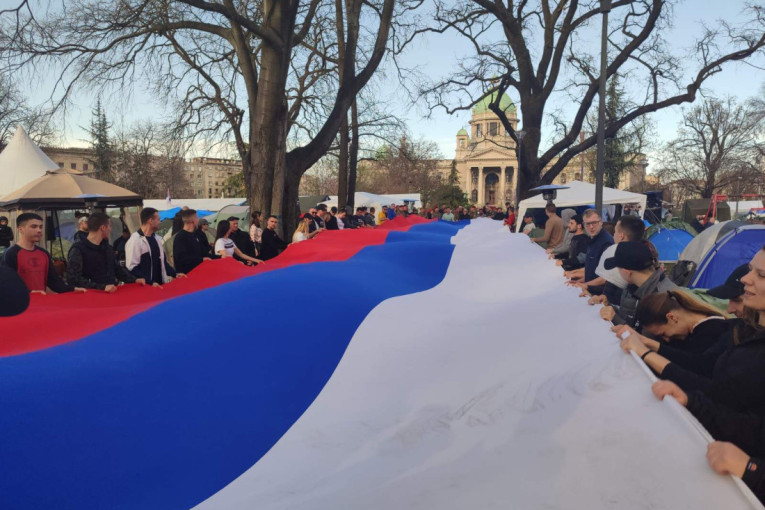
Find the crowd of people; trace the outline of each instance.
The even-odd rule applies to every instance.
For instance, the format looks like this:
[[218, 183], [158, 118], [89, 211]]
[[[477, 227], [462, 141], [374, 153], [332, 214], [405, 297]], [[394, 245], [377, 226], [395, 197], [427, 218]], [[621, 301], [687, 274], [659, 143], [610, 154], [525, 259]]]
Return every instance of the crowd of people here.
[[638, 216], [624, 214], [612, 225], [607, 225], [597, 211], [588, 208], [581, 216], [572, 209], [564, 209], [558, 217], [554, 204], [549, 204], [546, 209], [547, 219], [544, 236], [530, 238], [531, 242], [544, 243], [548, 254], [564, 271], [567, 285], [578, 287], [590, 305], [602, 305], [600, 312], [602, 319], [612, 322], [612, 328], [625, 352], [633, 351], [659, 378], [652, 388], [659, 400], [671, 395], [698, 419], [716, 440], [708, 446], [707, 459], [712, 469], [722, 474], [731, 474], [742, 479], [761, 500], [765, 500], [765, 247], [758, 251], [751, 261], [735, 269], [724, 284], [706, 291], [708, 295], [728, 303], [725, 311], [702, 300], [700, 296], [675, 285], [665, 273], [652, 244], [645, 237], [645, 225]]
[[[552, 202], [545, 209], [544, 233], [533, 238], [534, 217], [526, 215], [522, 232], [534, 243], [543, 244], [549, 257], [564, 271], [567, 285], [578, 287], [590, 305], [601, 305], [600, 317], [612, 323], [622, 349], [636, 353], [659, 378], [652, 390], [660, 400], [670, 395], [689, 410], [717, 440], [708, 446], [707, 459], [715, 471], [740, 477], [760, 499], [765, 500], [765, 383], [765, 346], [765, 246], [751, 260], [734, 271], [723, 285], [706, 291], [708, 295], [727, 302], [727, 310], [721, 310], [674, 284], [659, 263], [656, 249], [645, 237], [645, 225], [639, 217], [627, 213], [612, 224], [605, 222], [598, 211], [589, 208], [581, 214], [570, 208], [559, 213]], [[159, 236], [160, 219], [158, 210], [145, 207], [140, 214], [140, 227], [134, 232], [125, 231], [111, 246], [111, 220], [105, 213], [95, 212], [79, 220], [75, 240], [69, 251], [65, 279], [59, 275], [49, 253], [38, 245], [43, 235], [43, 218], [35, 213], [22, 213], [16, 218], [18, 237], [14, 242], [6, 218], [0, 216], [0, 246], [6, 247], [0, 273], [4, 286], [9, 273], [16, 275], [30, 293], [87, 292], [90, 288], [113, 294], [124, 283], [159, 287], [177, 278], [181, 278], [208, 260], [229, 257], [248, 265], [266, 264], [289, 246], [278, 234], [278, 217], [252, 212], [249, 232], [241, 231], [237, 216], [219, 221], [214, 229], [192, 209], [184, 208], [178, 213], [166, 238]], [[434, 207], [418, 211], [406, 207], [356, 208], [355, 213], [319, 204], [301, 215], [291, 243], [307, 242], [328, 230], [372, 228], [401, 215], [417, 214], [446, 222], [483, 216], [505, 221], [512, 228], [515, 222], [515, 209]]]
[[176, 278], [182, 278], [205, 261], [223, 258], [232, 258], [246, 265], [258, 265], [276, 257], [292, 243], [307, 242], [326, 230], [370, 228], [410, 212], [406, 207], [393, 205], [382, 207], [378, 214], [375, 208], [357, 207], [353, 215], [348, 211], [320, 204], [300, 216], [297, 228], [288, 241], [282, 239], [278, 232], [279, 219], [273, 215], [266, 218], [257, 210], [251, 213], [249, 233], [239, 229], [239, 217], [232, 216], [220, 221], [212, 229], [208, 220], [199, 218], [195, 210], [184, 207], [173, 217], [171, 229], [163, 237], [158, 234], [161, 223], [159, 211], [149, 207], [142, 209], [140, 216], [140, 227], [132, 233], [125, 228], [114, 244], [110, 244], [112, 224], [110, 217], [101, 212], [77, 216], [76, 227], [63, 274], [58, 271], [50, 254], [39, 245], [43, 235], [43, 218], [35, 213], [21, 213], [16, 220], [18, 238], [13, 245], [14, 237], [6, 217], [0, 217], [0, 247], [5, 248], [1, 265], [13, 271], [23, 282], [29, 293], [60, 293], [98, 290], [114, 293], [123, 283], [160, 287]]

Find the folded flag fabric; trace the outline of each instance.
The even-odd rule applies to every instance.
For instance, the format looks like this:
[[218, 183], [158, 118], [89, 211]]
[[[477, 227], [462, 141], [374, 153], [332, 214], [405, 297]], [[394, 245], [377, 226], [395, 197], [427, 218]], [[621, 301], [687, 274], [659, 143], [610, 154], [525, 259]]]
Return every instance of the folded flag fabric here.
[[[160, 289], [122, 289], [115, 295], [34, 296], [31, 309], [16, 318], [1, 319], [3, 357], [0, 361], [0, 508], [204, 508], [208, 509], [573, 508], [749, 508], [748, 495], [706, 466], [704, 441], [688, 419], [652, 398], [649, 381], [632, 358], [623, 354], [599, 314], [562, 285], [560, 273], [524, 235], [512, 235], [491, 219], [457, 224], [400, 219], [381, 229], [331, 233], [293, 246], [266, 266], [254, 270], [222, 261], [202, 265], [187, 278]], [[25, 317], [46, 330], [45, 336], [21, 336]], [[83, 325], [93, 314], [100, 314], [96, 325]]]

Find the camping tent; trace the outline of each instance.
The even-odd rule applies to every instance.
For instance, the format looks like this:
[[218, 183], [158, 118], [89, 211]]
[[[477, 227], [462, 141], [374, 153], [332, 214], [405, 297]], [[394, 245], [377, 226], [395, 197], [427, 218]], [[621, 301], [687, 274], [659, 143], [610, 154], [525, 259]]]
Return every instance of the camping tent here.
[[[160, 220], [171, 219], [180, 211], [181, 211], [181, 207], [175, 207], [173, 208], [159, 211]], [[207, 216], [214, 213], [215, 211], [206, 210], [200, 209], [195, 209], [198, 216], [200, 218]]]
[[250, 219], [249, 206], [230, 205], [223, 208], [217, 212], [204, 217], [210, 224], [212, 229], [216, 228], [219, 221], [224, 220], [230, 217], [235, 217], [239, 218], [239, 228], [243, 230], [249, 229], [249, 223]]
[[731, 230], [745, 225], [745, 223], [737, 220], [731, 220], [718, 222], [705, 229], [700, 233], [686, 246], [678, 260], [691, 261], [698, 265], [704, 256], [716, 243], [721, 237]]
[[722, 284], [736, 267], [748, 262], [765, 243], [765, 225], [746, 225], [735, 229], [725, 234], [703, 258], [689, 287], [694, 288], [711, 288]]
[[195, 210], [218, 211], [229, 205], [241, 205], [246, 202], [246, 198], [238, 197], [232, 198], [189, 199], [179, 198], [174, 198], [169, 202], [165, 199], [145, 199], [143, 203], [144, 207], [151, 207], [161, 211], [186, 206]]
[[325, 201], [330, 200], [331, 197], [328, 195], [311, 195], [307, 196], [300, 196], [299, 199], [300, 214], [308, 212], [311, 208], [316, 207], [316, 205]]
[[58, 165], [45, 155], [39, 147], [32, 140], [20, 125], [11, 140], [0, 155], [0, 196], [7, 195], [34, 180], [45, 175], [46, 172], [58, 169]]
[[692, 234], [683, 229], [667, 228], [660, 228], [647, 238], [655, 247], [658, 253], [660, 262], [674, 262], [679, 260], [681, 254], [685, 248], [691, 241], [694, 238]]
[[[596, 185], [579, 181], [572, 181], [565, 184], [570, 188], [558, 191], [554, 203], [559, 208], [583, 206], [594, 204]], [[603, 187], [603, 205], [630, 204], [639, 204], [642, 212], [646, 209], [646, 195]], [[516, 230], [519, 231], [526, 210], [534, 208], [544, 208], [547, 202], [543, 198], [541, 194], [519, 202]]]

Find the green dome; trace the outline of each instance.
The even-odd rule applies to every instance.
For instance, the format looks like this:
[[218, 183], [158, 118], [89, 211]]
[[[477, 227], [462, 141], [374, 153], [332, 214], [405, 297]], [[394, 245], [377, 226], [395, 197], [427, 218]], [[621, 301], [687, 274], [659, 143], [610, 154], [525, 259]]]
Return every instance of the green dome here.
[[458, 131], [457, 136], [468, 136], [468, 132], [463, 128]]
[[[472, 110], [473, 114], [480, 114], [490, 112], [489, 106], [496, 96], [496, 92], [494, 92], [485, 96], [474, 106]], [[500, 104], [499, 105], [501, 110], [507, 112], [514, 112], [516, 108], [514, 104], [507, 94], [503, 94], [500, 100]]]

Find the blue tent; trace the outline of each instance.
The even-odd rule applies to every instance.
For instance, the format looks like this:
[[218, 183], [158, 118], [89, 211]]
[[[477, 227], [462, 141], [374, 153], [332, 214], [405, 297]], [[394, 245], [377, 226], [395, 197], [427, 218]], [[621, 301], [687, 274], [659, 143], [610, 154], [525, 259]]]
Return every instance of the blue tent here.
[[722, 284], [736, 267], [749, 262], [753, 257], [765, 244], [765, 225], [747, 225], [732, 230], [718, 240], [714, 247], [708, 251], [702, 260], [689, 287], [694, 288], [711, 288]]
[[690, 243], [694, 236], [685, 230], [669, 228], [659, 228], [652, 234], [648, 238], [656, 248], [658, 252], [660, 262], [674, 262], [678, 260], [685, 247]]
[[[181, 207], [176, 207], [162, 211], [159, 211], [160, 220], [171, 219], [175, 216], [175, 214], [181, 210]], [[202, 210], [197, 210], [197, 216], [200, 218], [212, 214], [212, 211]]]

